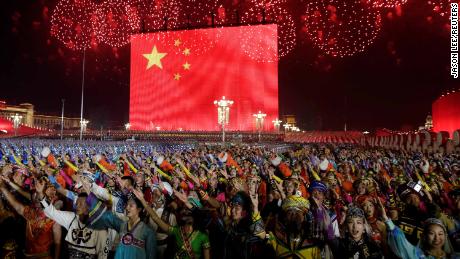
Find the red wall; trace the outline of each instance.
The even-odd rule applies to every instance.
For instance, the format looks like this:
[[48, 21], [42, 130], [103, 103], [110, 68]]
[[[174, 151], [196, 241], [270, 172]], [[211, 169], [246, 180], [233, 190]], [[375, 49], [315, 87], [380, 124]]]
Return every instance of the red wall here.
[[432, 112], [434, 131], [437, 132], [441, 131], [445, 131], [449, 132], [451, 139], [454, 130], [460, 129], [460, 91], [457, 92], [446, 94], [437, 99], [432, 105]]

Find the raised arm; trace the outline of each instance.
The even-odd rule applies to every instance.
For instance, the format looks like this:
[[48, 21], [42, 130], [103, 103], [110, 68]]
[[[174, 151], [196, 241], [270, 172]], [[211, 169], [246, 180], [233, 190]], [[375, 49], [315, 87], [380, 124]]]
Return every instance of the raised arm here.
[[178, 163], [181, 167], [182, 169], [189, 178], [191, 174], [187, 167], [185, 166], [180, 157], [176, 157], [177, 164]]
[[388, 244], [392, 251], [394, 253], [400, 258], [419, 258], [423, 254], [420, 249], [412, 245], [407, 239], [401, 229], [394, 225], [391, 219], [389, 219], [387, 215], [384, 207], [380, 200], [381, 199], [377, 199], [379, 203], [379, 205], [383, 220], [384, 220], [387, 228], [387, 240]]
[[180, 200], [181, 200], [188, 209], [192, 209], [193, 207], [193, 206], [188, 200], [188, 198], [186, 194], [179, 192], [175, 190], [173, 190], [174, 195]]
[[118, 200], [118, 198], [109, 193], [110, 192], [106, 189], [96, 184], [92, 183], [91, 184], [90, 190], [99, 198], [106, 201], [112, 201], [112, 203], [116, 204]]
[[115, 230], [119, 232], [123, 223], [123, 220], [121, 219], [111, 211], [105, 211], [99, 219], [95, 222], [91, 224], [91, 228], [102, 230], [102, 229], [106, 229], [110, 228]]
[[57, 210], [53, 205], [48, 203], [45, 198], [44, 193], [44, 185], [45, 185], [42, 181], [38, 181], [36, 185], [37, 193], [41, 203], [44, 208], [44, 212], [47, 217], [53, 220], [60, 225], [67, 229], [69, 228], [72, 221], [76, 216], [75, 212]]
[[31, 200], [31, 194], [23, 189], [23, 188], [18, 185], [14, 182], [9, 179], [8, 177], [2, 176], [3, 180], [10, 185], [10, 187], [17, 191], [20, 195], [28, 199], [29, 200]]
[[21, 203], [12, 195], [10, 191], [8, 191], [4, 184], [4, 182], [2, 178], [0, 178], [0, 190], [1, 192], [5, 197], [8, 202], [17, 212], [19, 214], [23, 217], [24, 213], [25, 206]]
[[169, 231], [171, 227], [168, 223], [164, 222], [158, 215], [149, 205], [145, 200], [143, 194], [143, 193], [138, 190], [133, 190], [134, 195], [141, 201], [144, 207], [152, 219], [164, 232], [169, 233]]
[[52, 175], [48, 175], [48, 178], [50, 181], [55, 187], [57, 192], [69, 199], [74, 203], [76, 202], [77, 197], [76, 193], [73, 192], [64, 188], [59, 184], [57, 182], [56, 178]]
[[168, 181], [171, 181], [172, 179], [172, 177], [165, 173], [160, 169], [156, 166], [154, 162], [151, 163], [151, 168], [154, 168], [155, 172], [159, 173], [162, 176]]
[[206, 191], [200, 189], [198, 192], [200, 197], [202, 201], [206, 202], [213, 207], [217, 209], [220, 208], [220, 204], [219, 201], [214, 198], [209, 196]]

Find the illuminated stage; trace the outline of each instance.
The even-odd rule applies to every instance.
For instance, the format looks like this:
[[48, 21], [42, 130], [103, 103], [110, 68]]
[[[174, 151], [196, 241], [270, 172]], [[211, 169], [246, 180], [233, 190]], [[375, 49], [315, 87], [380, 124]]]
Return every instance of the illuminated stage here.
[[133, 35], [131, 41], [130, 120], [131, 130], [202, 131], [219, 131], [220, 127], [217, 122], [217, 109], [212, 102], [224, 96], [234, 102], [230, 110], [229, 125], [225, 128], [231, 131], [255, 131], [256, 124], [253, 114], [261, 111], [267, 115], [264, 125], [264, 131], [273, 130], [272, 120], [278, 117], [278, 82], [277, 25], [248, 26], [179, 31], [171, 31]]

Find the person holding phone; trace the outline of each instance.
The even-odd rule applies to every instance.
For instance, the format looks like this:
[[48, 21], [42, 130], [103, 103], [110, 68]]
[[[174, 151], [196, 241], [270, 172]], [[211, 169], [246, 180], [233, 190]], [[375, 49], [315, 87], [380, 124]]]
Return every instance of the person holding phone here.
[[401, 200], [404, 204], [405, 207], [398, 219], [395, 223], [406, 235], [408, 241], [413, 245], [417, 245], [424, 230], [423, 222], [429, 218], [437, 218], [446, 226], [449, 232], [456, 227], [453, 220], [440, 210], [439, 206], [433, 203], [433, 199], [429, 191], [424, 188], [421, 183], [410, 182], [400, 186], [397, 191]]
[[400, 258], [425, 259], [456, 259], [460, 258], [460, 254], [455, 252], [448, 238], [448, 234], [446, 226], [442, 222], [442, 221], [436, 218], [428, 218], [423, 223], [423, 232], [417, 245], [413, 245], [407, 238], [403, 231], [393, 223], [392, 219], [389, 219], [386, 213], [385, 208], [379, 200], [380, 209], [382, 214], [382, 218], [385, 222], [387, 228], [388, 238], [388, 243], [393, 253], [395, 253]]

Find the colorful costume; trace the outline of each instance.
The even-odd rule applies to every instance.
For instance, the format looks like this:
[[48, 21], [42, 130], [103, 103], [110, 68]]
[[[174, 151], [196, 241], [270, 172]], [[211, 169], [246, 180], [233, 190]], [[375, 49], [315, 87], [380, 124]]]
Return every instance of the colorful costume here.
[[99, 220], [91, 226], [97, 229], [102, 229], [111, 228], [117, 231], [121, 238], [115, 254], [115, 259], [123, 259], [132, 258], [141, 259], [145, 258], [152, 259], [156, 258], [157, 253], [156, 248], [156, 240], [154, 231], [146, 224], [144, 222], [140, 221], [128, 231], [128, 222], [119, 218], [112, 212], [106, 211]]
[[53, 220], [46, 217], [44, 212], [40, 209], [29, 206], [25, 206], [23, 215], [27, 222], [26, 229], [26, 243], [25, 252], [26, 256], [37, 256], [41, 257], [49, 255], [49, 251], [50, 247], [53, 242], [53, 231], [52, 229], [55, 222]]
[[[440, 259], [430, 255], [425, 255], [423, 250], [421, 249], [420, 242], [418, 246], [412, 245], [408, 240], [403, 232], [390, 220], [389, 220], [384, 223], [387, 225], [388, 243], [390, 247], [395, 254], [401, 258], [422, 259]], [[447, 238], [446, 239], [444, 249], [447, 256], [441, 259], [456, 259], [460, 258], [460, 255], [456, 254], [453, 254], [453, 251]]]
[[[74, 212], [56, 210], [54, 206], [50, 204], [44, 199], [40, 202], [44, 208], [45, 215], [59, 224], [68, 230], [65, 240], [69, 246], [69, 257], [72, 258], [107, 258], [108, 247], [106, 247], [107, 243], [107, 231], [103, 230], [98, 231], [87, 227], [87, 225], [83, 224]], [[96, 217], [100, 216], [103, 210], [96, 209], [94, 214]]]
[[300, 258], [304, 259], [317, 258], [321, 258], [321, 250], [317, 244], [313, 243], [308, 240], [290, 240], [287, 235], [288, 234], [278, 231], [274, 233], [270, 232], [269, 235], [269, 243], [273, 248], [276, 254], [276, 258]]
[[176, 242], [177, 247], [177, 251], [174, 258], [187, 259], [198, 259], [202, 257], [202, 253], [203, 249], [210, 248], [210, 244], [209, 240], [208, 235], [198, 230], [194, 230], [188, 237], [182, 230], [179, 226], [175, 226], [170, 228], [170, 233], [174, 238]]

